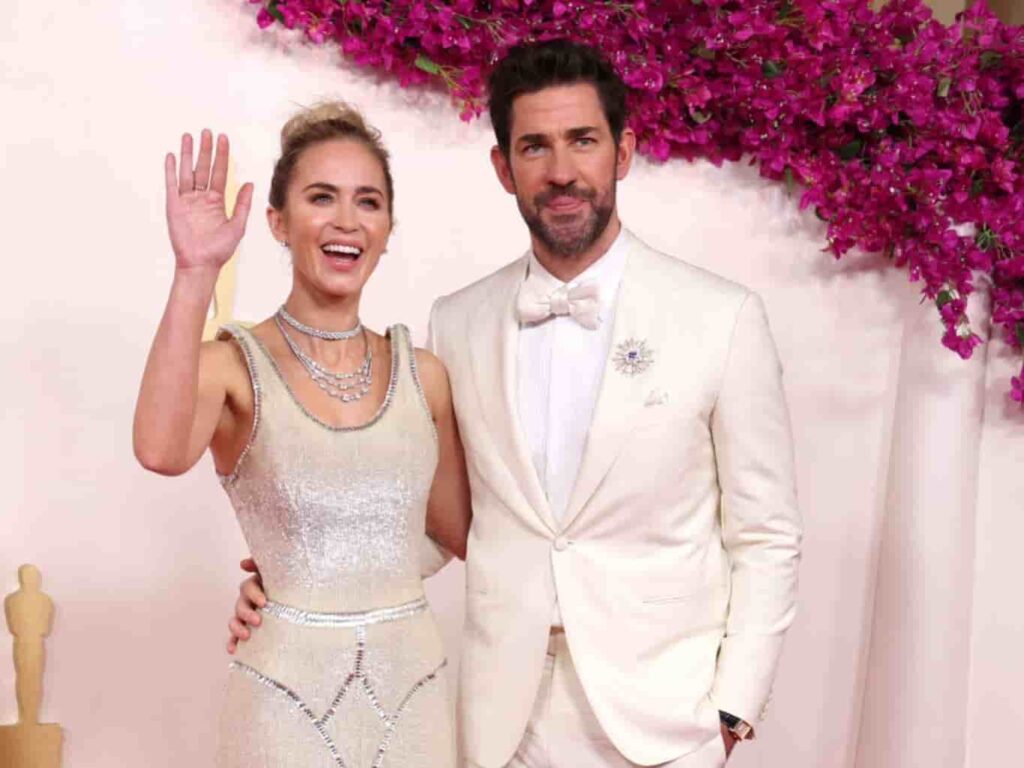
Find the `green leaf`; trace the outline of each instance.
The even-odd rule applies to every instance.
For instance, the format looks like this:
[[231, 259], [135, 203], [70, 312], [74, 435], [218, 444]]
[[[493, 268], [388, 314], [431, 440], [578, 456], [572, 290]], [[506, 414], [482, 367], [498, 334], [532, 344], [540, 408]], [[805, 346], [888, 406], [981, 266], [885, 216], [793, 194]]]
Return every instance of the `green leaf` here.
[[277, 21], [283, 24], [284, 22], [284, 16], [279, 8], [280, 0], [272, 0], [267, 6], [268, 13]]
[[1015, 331], [1017, 339], [1022, 346], [1024, 346], [1024, 321], [1018, 321], [1015, 327]]
[[985, 51], [980, 56], [981, 69], [988, 69], [999, 65], [1002, 60], [1002, 54], [996, 51]]
[[972, 179], [970, 194], [971, 199], [979, 196], [983, 193], [985, 184], [983, 176], [979, 174]]
[[714, 60], [717, 56], [716, 52], [702, 45], [698, 45], [692, 48], [690, 52], [695, 55], [706, 60]]
[[785, 70], [785, 65], [782, 61], [767, 60], [762, 63], [762, 71], [765, 76], [769, 78], [776, 78], [783, 74]]
[[463, 27], [468, 30], [472, 28], [472, 24], [471, 20], [464, 16], [459, 16], [458, 20]]
[[940, 310], [947, 304], [953, 300], [952, 292], [948, 290], [943, 290], [936, 296], [936, 305]]
[[414, 63], [417, 68], [432, 75], [439, 75], [441, 72], [441, 68], [427, 56], [420, 54], [417, 57]]
[[945, 77], [939, 80], [936, 90], [937, 97], [944, 99], [948, 97], [951, 87], [952, 79], [948, 77]]
[[699, 110], [694, 110], [690, 113], [692, 118], [696, 124], [700, 125], [705, 123], [711, 119], [711, 115], [703, 112]]
[[996, 239], [995, 233], [986, 225], [984, 225], [975, 237], [975, 244], [983, 251], [988, 251], [995, 245]]
[[842, 160], [847, 161], [851, 160], [859, 155], [863, 146], [862, 140], [856, 139], [839, 148], [837, 153]]
[[787, 166], [785, 170], [784, 179], [785, 177], [785, 183], [788, 191], [792, 191], [792, 190], [795, 185], [795, 180], [792, 168]]

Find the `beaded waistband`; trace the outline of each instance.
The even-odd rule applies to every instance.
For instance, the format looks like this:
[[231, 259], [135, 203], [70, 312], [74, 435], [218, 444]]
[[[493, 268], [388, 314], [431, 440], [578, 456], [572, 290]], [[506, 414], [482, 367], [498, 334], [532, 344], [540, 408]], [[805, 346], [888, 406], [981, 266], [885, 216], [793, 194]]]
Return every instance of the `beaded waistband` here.
[[414, 601], [396, 606], [360, 612], [328, 613], [305, 610], [268, 601], [262, 610], [275, 617], [297, 625], [324, 627], [358, 627], [399, 620], [427, 610], [428, 604], [425, 598], [420, 598]]

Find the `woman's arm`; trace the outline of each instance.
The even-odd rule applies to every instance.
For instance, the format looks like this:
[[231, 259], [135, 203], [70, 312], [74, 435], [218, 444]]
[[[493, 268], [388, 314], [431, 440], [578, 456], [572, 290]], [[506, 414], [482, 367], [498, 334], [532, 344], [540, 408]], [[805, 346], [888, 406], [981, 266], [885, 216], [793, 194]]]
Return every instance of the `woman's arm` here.
[[213, 138], [209, 131], [204, 131], [195, 170], [192, 166], [192, 138], [186, 134], [182, 140], [180, 170], [172, 153], [165, 160], [168, 229], [175, 256], [175, 274], [168, 302], [146, 364], [136, 408], [133, 432], [134, 454], [145, 468], [165, 475], [181, 474], [195, 464], [209, 445], [223, 418], [232, 416], [224, 407], [237, 356], [227, 343], [202, 344], [201, 335], [219, 271], [235, 251], [244, 231], [252, 199], [252, 184], [246, 184], [240, 190], [232, 217], [225, 215], [224, 202], [229, 148], [226, 136], [218, 137], [216, 158], [213, 162]]
[[459, 435], [447, 373], [439, 359], [429, 352], [417, 349], [415, 353], [420, 380], [437, 429], [439, 448], [439, 460], [428, 503], [427, 516], [427, 534], [446, 549], [461, 559], [466, 558], [466, 544], [472, 516], [470, 492], [463, 447]]

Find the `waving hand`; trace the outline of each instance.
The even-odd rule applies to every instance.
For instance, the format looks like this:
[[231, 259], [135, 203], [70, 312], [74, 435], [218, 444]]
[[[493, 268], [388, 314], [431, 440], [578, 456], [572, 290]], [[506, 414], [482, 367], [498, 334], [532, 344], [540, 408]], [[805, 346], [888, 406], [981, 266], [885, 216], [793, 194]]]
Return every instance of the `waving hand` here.
[[217, 271], [230, 259], [243, 235], [252, 203], [253, 185], [247, 182], [239, 191], [232, 216], [228, 217], [225, 210], [225, 189], [228, 169], [229, 143], [225, 135], [218, 135], [215, 158], [211, 131], [204, 130], [201, 135], [199, 155], [193, 168], [193, 141], [190, 133], [182, 136], [180, 166], [172, 152], [165, 157], [166, 209], [169, 233], [178, 269], [210, 269]]

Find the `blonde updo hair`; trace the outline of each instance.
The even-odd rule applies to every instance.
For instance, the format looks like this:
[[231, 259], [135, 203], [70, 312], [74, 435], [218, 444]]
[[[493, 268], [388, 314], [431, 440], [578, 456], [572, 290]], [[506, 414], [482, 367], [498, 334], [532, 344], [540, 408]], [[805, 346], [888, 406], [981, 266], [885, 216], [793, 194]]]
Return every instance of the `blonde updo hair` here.
[[381, 164], [385, 177], [388, 215], [393, 219], [394, 192], [388, 152], [377, 129], [367, 124], [361, 113], [343, 101], [334, 101], [325, 101], [299, 111], [286, 122], [281, 131], [281, 154], [275, 164], [270, 189], [269, 200], [271, 207], [282, 210], [286, 201], [286, 191], [298, 159], [306, 149], [321, 142], [339, 139], [345, 139], [359, 142], [369, 150]]

